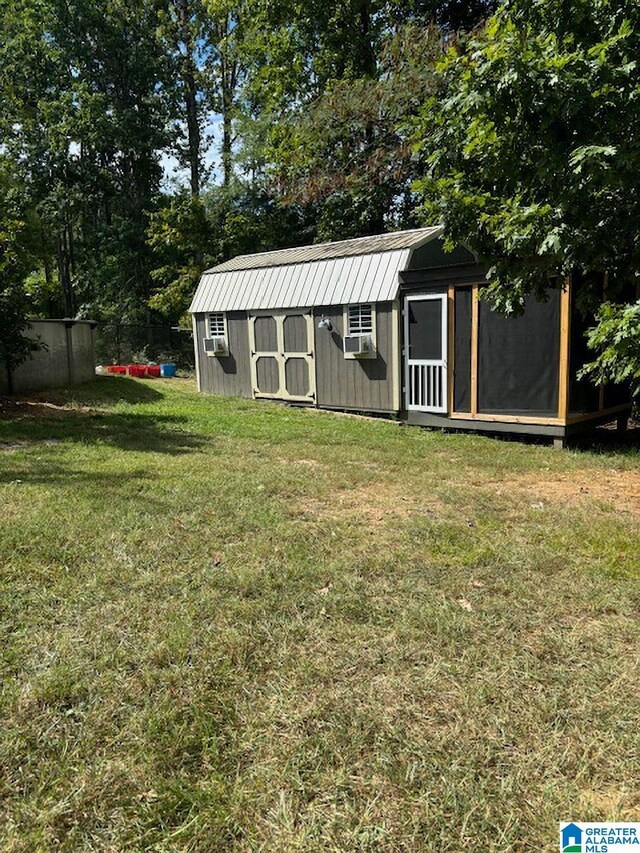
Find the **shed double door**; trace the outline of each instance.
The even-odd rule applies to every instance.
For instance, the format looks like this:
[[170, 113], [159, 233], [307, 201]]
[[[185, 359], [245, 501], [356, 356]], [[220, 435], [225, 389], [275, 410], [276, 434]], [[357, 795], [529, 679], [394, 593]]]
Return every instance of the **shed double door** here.
[[313, 345], [313, 316], [311, 311], [298, 310], [257, 311], [248, 315], [251, 362], [251, 378], [254, 397], [309, 402], [315, 401], [315, 375]]
[[445, 293], [426, 295], [413, 295], [405, 297], [404, 314], [405, 390], [406, 410], [446, 413], [448, 409], [447, 394], [447, 297]]

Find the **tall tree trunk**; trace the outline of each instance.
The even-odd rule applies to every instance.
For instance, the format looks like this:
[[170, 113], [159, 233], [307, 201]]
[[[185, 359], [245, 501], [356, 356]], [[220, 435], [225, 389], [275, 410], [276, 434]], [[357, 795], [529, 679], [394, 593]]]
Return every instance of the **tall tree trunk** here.
[[222, 95], [222, 117], [223, 133], [221, 155], [222, 153], [223, 183], [225, 187], [229, 186], [232, 176], [233, 171], [232, 148], [232, 96], [227, 85], [224, 85]]
[[229, 43], [229, 38], [233, 32], [234, 26], [234, 21], [231, 15], [227, 15], [220, 21], [216, 34], [220, 44], [219, 66], [220, 84], [220, 105], [222, 117], [222, 128], [223, 132], [221, 152], [224, 187], [230, 185], [233, 175], [233, 124], [235, 101], [239, 70], [238, 60], [233, 48]]
[[187, 118], [191, 194], [194, 198], [200, 195], [200, 149], [201, 139], [197, 111], [195, 75], [189, 69], [185, 74], [185, 102]]
[[[361, 44], [360, 48], [361, 72], [364, 76], [372, 79], [376, 78], [378, 70], [374, 46], [372, 42], [371, 25], [371, 9], [370, 0], [360, 0], [359, 16]], [[378, 234], [383, 232], [385, 227], [384, 210], [375, 199], [368, 212], [366, 226], [367, 234]], [[372, 121], [368, 120], [365, 126], [365, 138], [367, 148], [373, 147], [374, 143], [375, 129]]]
[[201, 171], [201, 138], [198, 113], [197, 98], [196, 68], [194, 57], [194, 40], [191, 28], [189, 0], [179, 0], [178, 7], [180, 38], [184, 45], [185, 54], [182, 65], [182, 71], [188, 139], [188, 161], [190, 172], [190, 184], [192, 197], [198, 197], [200, 193]]
[[374, 48], [372, 43], [371, 26], [371, 9], [370, 0], [360, 0], [359, 18], [360, 22], [361, 47], [360, 51], [361, 65], [361, 70], [364, 75], [372, 78], [376, 76], [377, 70], [377, 63]]
[[13, 375], [11, 361], [8, 357], [5, 362], [5, 368], [7, 379], [7, 389], [9, 396], [12, 396], [14, 392], [14, 388]]
[[63, 295], [65, 316], [71, 319], [74, 315], [74, 305], [71, 276], [67, 231], [66, 225], [62, 229], [58, 234], [57, 247], [57, 256], [58, 276]]

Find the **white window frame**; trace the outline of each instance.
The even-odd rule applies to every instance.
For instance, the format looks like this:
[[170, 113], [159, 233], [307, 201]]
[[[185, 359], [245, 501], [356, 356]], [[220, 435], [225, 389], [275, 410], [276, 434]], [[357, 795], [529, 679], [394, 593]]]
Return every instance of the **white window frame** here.
[[[209, 312], [206, 316], [206, 335], [209, 339], [216, 337], [225, 337], [228, 343], [227, 317], [225, 312]], [[213, 330], [212, 325], [212, 317], [221, 318], [222, 326], [222, 332]]]
[[[358, 338], [367, 335], [372, 337], [374, 356], [377, 351], [377, 321], [376, 304], [372, 302], [367, 302], [363, 303], [352, 303], [343, 305], [343, 347], [345, 359], [358, 359], [358, 354], [346, 351], [346, 340], [349, 338]], [[370, 307], [371, 315], [371, 331], [362, 331], [361, 316], [362, 307]], [[351, 331], [351, 309], [360, 308], [358, 331]]]
[[[223, 337], [226, 343], [226, 351], [223, 355], [229, 355], [229, 342], [227, 318], [226, 312], [207, 312], [205, 315], [205, 331], [204, 340], [212, 339], [215, 337]], [[223, 334], [219, 334], [219, 332], [212, 329], [211, 316], [222, 317], [222, 322]], [[222, 354], [218, 354], [204, 350], [207, 357], [220, 357]]]

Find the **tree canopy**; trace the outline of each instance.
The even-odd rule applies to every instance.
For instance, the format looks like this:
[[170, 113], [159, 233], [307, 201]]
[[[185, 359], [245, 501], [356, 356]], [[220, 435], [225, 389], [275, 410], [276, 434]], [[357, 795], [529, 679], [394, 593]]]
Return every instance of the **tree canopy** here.
[[490, 290], [495, 302], [512, 311], [529, 292], [542, 292], [572, 272], [608, 272], [610, 297], [637, 271], [640, 261], [640, 198], [637, 187], [640, 164], [640, 6], [631, 0], [548, 0], [533, 3], [513, 0], [504, 4], [480, 31], [450, 48], [439, 64], [436, 91], [426, 100], [413, 129], [415, 144], [428, 166], [418, 185], [426, 218], [442, 221], [449, 241], [466, 244], [493, 265]]

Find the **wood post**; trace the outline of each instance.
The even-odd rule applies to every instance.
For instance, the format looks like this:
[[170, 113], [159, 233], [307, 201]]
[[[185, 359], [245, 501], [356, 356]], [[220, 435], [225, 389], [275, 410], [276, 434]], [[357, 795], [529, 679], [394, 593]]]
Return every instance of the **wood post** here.
[[628, 429], [628, 412], [626, 411], [617, 416], [617, 431], [620, 436], [624, 436]]
[[571, 287], [571, 277], [566, 277], [560, 292], [560, 323], [559, 382], [558, 405], [558, 418], [565, 421], [568, 417], [569, 397], [570, 342]]

